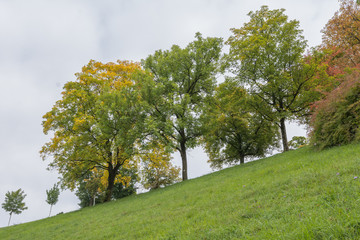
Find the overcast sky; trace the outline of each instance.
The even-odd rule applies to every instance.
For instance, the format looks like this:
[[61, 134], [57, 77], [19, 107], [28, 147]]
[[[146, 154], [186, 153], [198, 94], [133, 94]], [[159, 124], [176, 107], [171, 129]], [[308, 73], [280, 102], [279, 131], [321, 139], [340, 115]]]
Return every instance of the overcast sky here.
[[[119, 59], [139, 61], [159, 49], [169, 49], [174, 43], [183, 47], [194, 39], [195, 33], [199, 31], [205, 36], [229, 38], [231, 27], [239, 28], [249, 20], [247, 12], [257, 10], [263, 5], [268, 5], [271, 9], [284, 7], [289, 18], [298, 20], [310, 47], [321, 43], [321, 35], [320, 31], [338, 8], [337, 0], [224, 0], [112, 0], [34, 1], [0, 0], [0, 81], [1, 85], [0, 104], [0, 203], [4, 202], [6, 192], [22, 188], [27, 195], [25, 202], [29, 208], [20, 215], [13, 215], [12, 224], [22, 223], [47, 217], [49, 208], [45, 201], [46, 191], [57, 181], [58, 173], [45, 170], [48, 162], [43, 162], [39, 155], [39, 150], [49, 137], [43, 134], [41, 124], [43, 115], [51, 109], [56, 100], [60, 99], [63, 83], [75, 80], [74, 74], [91, 59], [106, 62]], [[208, 158], [200, 149], [189, 152], [189, 178], [198, 177], [211, 171], [206, 162]], [[66, 212], [78, 209], [78, 201], [72, 192], [67, 191], [61, 193], [59, 201], [53, 208], [53, 213]], [[290, 125], [288, 129], [289, 139], [295, 135], [303, 135], [305, 131], [295, 125]], [[6, 226], [9, 214], [0, 208], [0, 227]], [[180, 164], [178, 156], [174, 161]]]

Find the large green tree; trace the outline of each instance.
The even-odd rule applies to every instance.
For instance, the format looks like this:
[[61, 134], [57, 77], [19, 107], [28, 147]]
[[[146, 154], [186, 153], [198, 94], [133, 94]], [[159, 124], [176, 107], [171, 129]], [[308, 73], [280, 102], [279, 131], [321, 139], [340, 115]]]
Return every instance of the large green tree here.
[[262, 156], [272, 148], [276, 144], [277, 138], [277, 127], [271, 122], [266, 120], [260, 115], [253, 112], [250, 106], [251, 98], [243, 87], [239, 86], [237, 82], [227, 79], [225, 82], [219, 85], [213, 98], [208, 103], [206, 112], [203, 117], [205, 132], [204, 137], [205, 149], [209, 156], [209, 161], [213, 168], [220, 168], [225, 164], [244, 163], [246, 157], [258, 157]]
[[288, 145], [285, 122], [308, 113], [309, 105], [311, 101], [311, 93], [307, 91], [313, 83], [311, 80], [316, 70], [316, 65], [309, 64], [304, 61], [303, 56], [307, 44], [302, 35], [302, 30], [299, 29], [299, 22], [295, 20], [288, 20], [288, 18], [284, 13], [285, 9], [275, 10], [271, 10], [266, 6], [262, 6], [260, 10], [249, 13], [250, 21], [244, 24], [244, 26], [238, 29], [231, 29], [233, 34], [227, 41], [230, 49], [227, 59], [229, 69], [244, 86], [248, 87], [250, 92], [256, 100], [252, 106], [268, 120], [276, 123], [280, 129], [283, 147], [284, 152], [288, 150]]
[[85, 174], [95, 169], [101, 169], [107, 177], [105, 201], [110, 201], [114, 185], [121, 169], [128, 167], [137, 151], [137, 144], [143, 133], [142, 125], [144, 117], [140, 100], [137, 89], [138, 86], [133, 79], [133, 74], [140, 70], [140, 65], [131, 62], [123, 61], [105, 64], [91, 60], [87, 65], [83, 67], [82, 72], [76, 74], [77, 80], [65, 84], [61, 100], [57, 101], [52, 110], [44, 115], [43, 128], [45, 133], [54, 132], [53, 138], [43, 146], [41, 153], [42, 157], [52, 156], [52, 161], [48, 166], [57, 170], [62, 176], [62, 185], [73, 190]]
[[151, 79], [148, 83], [147, 91], [145, 93], [147, 101], [151, 107], [149, 113], [150, 118], [148, 122], [153, 130], [153, 136], [168, 148], [179, 152], [182, 160], [182, 180], [188, 179], [187, 164], [187, 150], [195, 147], [198, 143], [198, 138], [202, 135], [201, 126], [199, 119], [203, 111], [203, 106], [207, 96], [212, 94], [216, 84], [216, 80], [215, 76], [218, 71], [218, 66], [222, 44], [222, 38], [203, 38], [200, 33], [196, 33], [196, 40], [190, 43], [184, 49], [174, 44], [171, 49], [165, 51], [159, 50], [145, 59], [142, 63], [146, 70], [150, 72]]

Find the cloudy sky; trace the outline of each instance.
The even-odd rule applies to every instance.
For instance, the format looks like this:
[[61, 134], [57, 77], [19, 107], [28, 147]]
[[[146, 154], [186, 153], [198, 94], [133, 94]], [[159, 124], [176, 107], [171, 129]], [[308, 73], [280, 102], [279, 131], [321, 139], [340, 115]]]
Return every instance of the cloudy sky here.
[[[41, 124], [43, 116], [61, 96], [62, 87], [66, 82], [75, 80], [74, 74], [91, 59], [107, 62], [119, 59], [139, 61], [158, 49], [168, 49], [174, 43], [183, 47], [194, 39], [195, 33], [199, 31], [205, 36], [222, 37], [226, 40], [230, 35], [229, 29], [233, 27], [239, 28], [249, 20], [247, 13], [259, 9], [261, 5], [267, 5], [271, 8], [285, 8], [290, 19], [298, 19], [310, 46], [315, 46], [321, 43], [321, 35], [320, 31], [338, 8], [338, 0], [251, 0], [138, 0], [110, 0], [40, 1], [0, 0], [0, 88], [0, 203], [4, 202], [6, 192], [22, 188], [27, 195], [25, 202], [29, 208], [20, 215], [13, 216], [12, 223], [17, 224], [47, 217], [49, 208], [45, 201], [46, 192], [57, 180], [57, 173], [46, 170], [47, 162], [43, 162], [39, 155], [39, 150], [49, 137], [43, 134]], [[206, 162], [206, 156], [200, 149], [189, 152], [189, 177], [193, 178], [211, 172]], [[78, 209], [78, 201], [72, 192], [67, 191], [61, 193], [58, 204], [54, 206], [53, 213], [66, 212]], [[306, 133], [303, 129], [294, 125], [288, 125], [289, 140], [292, 136]], [[0, 208], [0, 228], [7, 225], [8, 213]], [[174, 161], [180, 163], [179, 158]]]

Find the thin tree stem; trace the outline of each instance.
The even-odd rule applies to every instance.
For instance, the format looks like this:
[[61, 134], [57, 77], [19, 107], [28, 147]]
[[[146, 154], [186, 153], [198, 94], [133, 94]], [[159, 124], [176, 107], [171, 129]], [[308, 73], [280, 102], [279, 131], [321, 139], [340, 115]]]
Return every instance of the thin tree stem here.
[[12, 217], [12, 213], [10, 213], [9, 221], [8, 222], [8, 227], [10, 225], [11, 217]]
[[52, 206], [54, 205], [50, 205], [50, 207], [49, 218], [51, 216]]

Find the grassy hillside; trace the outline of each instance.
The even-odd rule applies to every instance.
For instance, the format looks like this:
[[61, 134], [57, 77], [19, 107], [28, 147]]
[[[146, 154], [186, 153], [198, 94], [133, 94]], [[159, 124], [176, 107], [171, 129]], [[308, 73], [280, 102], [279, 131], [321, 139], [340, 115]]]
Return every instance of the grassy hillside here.
[[0, 239], [164, 239], [360, 239], [360, 180], [356, 178], [360, 173], [360, 145], [350, 145], [319, 152], [315, 152], [307, 148], [289, 152], [231, 168], [148, 193], [135, 196], [38, 221], [0, 229]]

